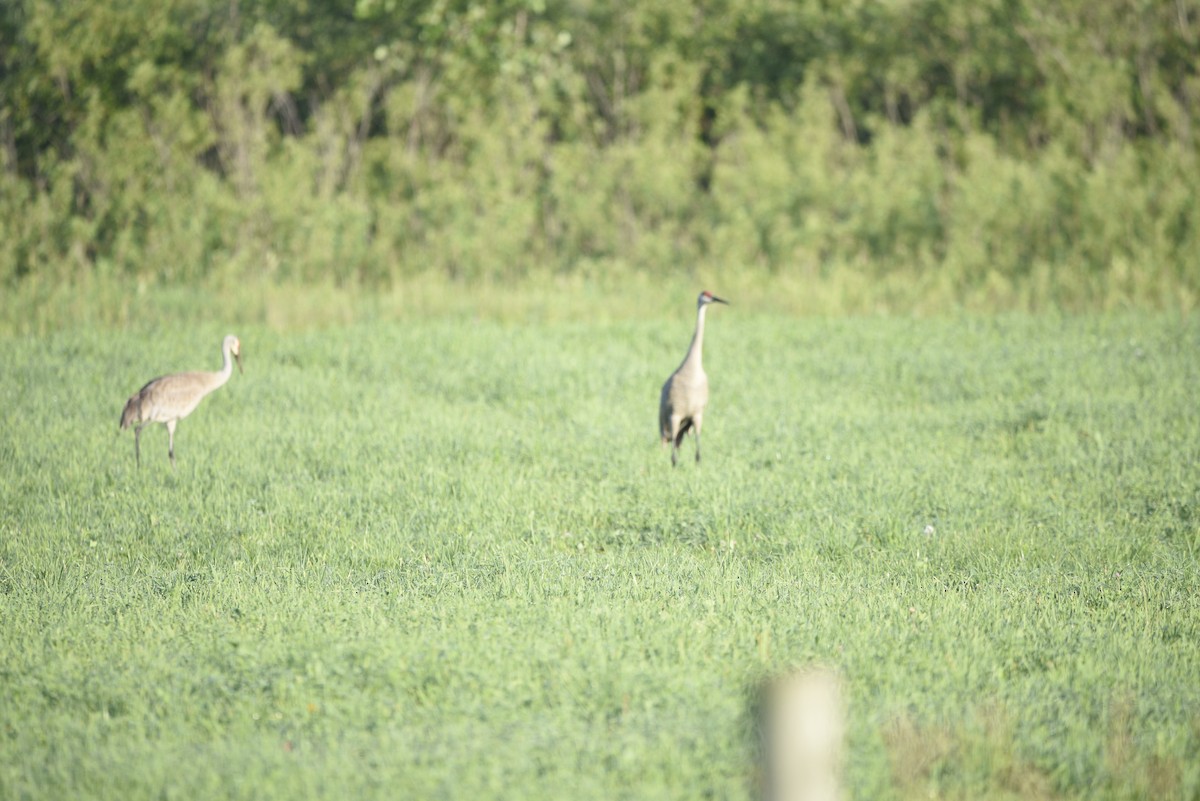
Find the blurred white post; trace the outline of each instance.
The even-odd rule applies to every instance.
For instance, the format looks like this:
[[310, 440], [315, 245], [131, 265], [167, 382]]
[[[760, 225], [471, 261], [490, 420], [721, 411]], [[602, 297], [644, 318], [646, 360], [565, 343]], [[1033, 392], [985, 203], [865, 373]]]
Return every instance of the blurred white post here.
[[798, 672], [772, 680], [764, 685], [761, 698], [760, 720], [764, 762], [763, 785], [765, 801], [837, 801], [841, 798], [840, 779], [845, 725], [841, 683], [836, 674], [823, 668]]

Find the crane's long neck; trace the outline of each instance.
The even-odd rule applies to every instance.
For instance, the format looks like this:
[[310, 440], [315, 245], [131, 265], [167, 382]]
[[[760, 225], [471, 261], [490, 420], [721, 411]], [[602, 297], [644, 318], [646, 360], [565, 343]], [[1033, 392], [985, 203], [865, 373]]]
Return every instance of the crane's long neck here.
[[233, 362], [231, 347], [225, 345], [222, 350], [223, 358], [222, 369], [212, 374], [213, 382], [209, 392], [224, 385], [230, 378], [232, 374]]
[[702, 371], [702, 349], [704, 332], [706, 305], [699, 305], [697, 313], [696, 328], [690, 345], [680, 370], [685, 371], [691, 370]]

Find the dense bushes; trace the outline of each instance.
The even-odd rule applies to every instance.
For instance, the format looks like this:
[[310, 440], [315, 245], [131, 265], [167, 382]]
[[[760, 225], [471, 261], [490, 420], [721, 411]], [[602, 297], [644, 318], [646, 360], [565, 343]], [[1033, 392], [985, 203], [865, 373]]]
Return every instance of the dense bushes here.
[[849, 272], [881, 285], [897, 277], [937, 286], [951, 297], [995, 289], [997, 303], [1042, 292], [1046, 302], [1192, 303], [1199, 289], [1200, 7], [1195, 1], [1073, 0], [1048, 6], [1028, 0], [826, 4], [810, 0], [649, 0], [627, 8], [597, 0], [514, 0], [485, 4], [454, 0], [363, 0], [313, 4], [275, 0], [221, 4], [197, 0], [130, 0], [126, 3], [13, 0], [0, 11], [0, 279], [10, 290], [30, 281], [113, 275], [153, 282], [201, 282], [240, 278], [375, 285], [430, 271], [450, 277], [503, 279], [548, 273], [667, 272], [713, 265], [814, 279]]

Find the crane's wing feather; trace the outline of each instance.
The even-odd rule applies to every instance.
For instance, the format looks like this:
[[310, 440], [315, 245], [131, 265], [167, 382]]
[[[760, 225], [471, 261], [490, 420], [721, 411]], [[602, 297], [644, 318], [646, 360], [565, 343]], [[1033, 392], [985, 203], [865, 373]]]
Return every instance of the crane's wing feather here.
[[664, 383], [661, 391], [659, 415], [659, 434], [661, 439], [665, 442], [670, 440], [672, 435], [671, 428], [671, 417], [672, 411], [671, 394], [671, 390], [674, 374]]

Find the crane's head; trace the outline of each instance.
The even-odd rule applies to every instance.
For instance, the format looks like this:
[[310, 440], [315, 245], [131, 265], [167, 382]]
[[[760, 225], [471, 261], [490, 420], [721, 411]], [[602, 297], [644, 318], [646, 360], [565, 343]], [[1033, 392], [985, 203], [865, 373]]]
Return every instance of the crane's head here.
[[239, 373], [245, 373], [240, 358], [240, 340], [234, 335], [230, 334], [225, 337], [223, 344], [223, 350], [227, 352], [233, 356], [238, 365]]
[[729, 305], [727, 301], [714, 295], [710, 292], [706, 290], [701, 292], [698, 298], [698, 307], [702, 307], [714, 302]]

